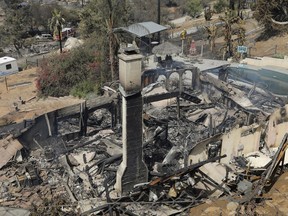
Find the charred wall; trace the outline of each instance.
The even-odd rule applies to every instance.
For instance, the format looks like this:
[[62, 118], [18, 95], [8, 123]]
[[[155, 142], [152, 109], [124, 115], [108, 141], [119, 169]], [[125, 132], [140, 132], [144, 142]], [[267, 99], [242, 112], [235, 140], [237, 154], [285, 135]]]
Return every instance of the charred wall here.
[[49, 137], [58, 135], [57, 134], [57, 121], [55, 112], [52, 112], [45, 114], [36, 118], [35, 119], [35, 124], [30, 129], [25, 132], [19, 137], [19, 141], [27, 148], [32, 150], [34, 149], [38, 149], [39, 147], [39, 143], [43, 148], [46, 144], [47, 145], [46, 141]]

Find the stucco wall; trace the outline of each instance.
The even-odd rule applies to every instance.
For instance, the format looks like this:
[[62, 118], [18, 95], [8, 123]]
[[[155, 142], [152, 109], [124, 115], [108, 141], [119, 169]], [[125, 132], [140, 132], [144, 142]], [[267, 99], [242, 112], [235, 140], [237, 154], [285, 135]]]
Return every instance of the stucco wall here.
[[273, 66], [285, 68], [288, 68], [288, 57], [284, 56], [286, 57], [283, 59], [274, 58], [268, 57], [257, 57], [257, 59], [247, 58], [243, 59], [241, 63], [251, 65], [262, 67], [265, 66]]
[[232, 130], [226, 134], [223, 135], [221, 151], [221, 155], [225, 154], [228, 156], [225, 158], [221, 159], [221, 162], [224, 163], [228, 164], [231, 159], [236, 156], [240, 156], [243, 154], [245, 154], [256, 151], [259, 149], [261, 130], [260, 126], [255, 124], [255, 125], [240, 127], [242, 128], [236, 128]]
[[279, 109], [272, 113], [269, 118], [268, 125], [266, 133], [266, 140], [265, 140], [269, 148], [270, 147], [278, 147], [280, 144], [286, 132], [287, 134], [288, 132], [288, 105], [286, 105], [286, 106]]

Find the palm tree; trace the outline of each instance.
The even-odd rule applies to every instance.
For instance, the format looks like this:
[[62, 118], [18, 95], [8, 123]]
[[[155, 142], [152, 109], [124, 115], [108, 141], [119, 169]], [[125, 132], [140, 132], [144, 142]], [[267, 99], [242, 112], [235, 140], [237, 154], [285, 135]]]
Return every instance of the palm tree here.
[[224, 17], [220, 16], [219, 18], [224, 24], [223, 23], [224, 31], [225, 49], [223, 50], [227, 53], [222, 55], [228, 55], [225, 57], [232, 57], [233, 55], [233, 51], [232, 34], [233, 36], [232, 29], [232, 25], [239, 22], [241, 20], [240, 17], [236, 16], [234, 16], [231, 10], [225, 12], [225, 16]]
[[213, 52], [213, 50], [215, 47], [215, 42], [217, 34], [217, 26], [215, 24], [211, 24], [208, 26], [204, 26], [207, 33], [208, 34], [208, 38], [210, 47], [210, 51]]
[[84, 8], [80, 15], [81, 19], [80, 25], [80, 31], [84, 37], [88, 38], [92, 38], [96, 36], [95, 40], [95, 44], [101, 43], [100, 47], [102, 51], [101, 55], [109, 58], [109, 63], [111, 75], [111, 79], [113, 80], [117, 79], [117, 68], [118, 66], [117, 61], [117, 57], [119, 45], [119, 40], [114, 30], [118, 27], [127, 25], [128, 21], [130, 17], [129, 5], [127, 0], [90, 0], [88, 4]]
[[61, 31], [62, 33], [63, 24], [65, 23], [65, 19], [62, 16], [61, 11], [57, 11], [57, 9], [54, 9], [52, 13], [52, 17], [49, 21], [49, 24], [50, 30], [57, 33], [59, 37], [60, 53], [62, 53], [62, 38]]

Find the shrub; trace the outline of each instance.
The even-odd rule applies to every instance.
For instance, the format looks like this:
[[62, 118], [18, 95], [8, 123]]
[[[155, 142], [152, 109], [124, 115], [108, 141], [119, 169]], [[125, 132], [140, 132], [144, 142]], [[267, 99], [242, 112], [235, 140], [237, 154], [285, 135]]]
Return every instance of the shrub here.
[[272, 56], [273, 58], [284, 59], [284, 57], [285, 55], [281, 53], [277, 53]]
[[201, 13], [203, 8], [200, 0], [189, 0], [187, 3], [187, 11], [190, 16], [194, 18], [198, 18], [196, 17], [200, 16]]
[[90, 80], [85, 80], [75, 85], [71, 90], [71, 95], [76, 96], [74, 97], [85, 98], [89, 93], [93, 92], [97, 94], [99, 91], [99, 86], [94, 82]]
[[226, 7], [227, 8], [228, 6], [228, 2], [227, 4], [226, 0], [218, 0], [214, 6], [214, 9], [216, 13], [220, 13], [224, 11]]
[[255, 11], [257, 6], [257, 4], [255, 3], [251, 3], [250, 5], [250, 9], [253, 11]]
[[37, 88], [40, 96], [53, 96], [57, 97], [69, 95], [71, 93], [83, 98], [85, 94], [91, 91], [94, 91], [98, 88], [94, 88], [92, 85], [99, 86], [99, 82], [102, 82], [101, 77], [101, 70], [98, 55], [95, 51], [90, 48], [86, 46], [75, 49], [73, 49], [69, 52], [52, 56], [42, 61], [38, 70]]

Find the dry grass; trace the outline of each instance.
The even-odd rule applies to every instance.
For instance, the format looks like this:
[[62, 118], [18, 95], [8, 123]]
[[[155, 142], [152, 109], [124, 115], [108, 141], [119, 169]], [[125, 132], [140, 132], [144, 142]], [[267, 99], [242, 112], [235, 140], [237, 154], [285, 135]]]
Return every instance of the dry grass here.
[[[56, 98], [50, 97], [43, 99], [37, 98], [37, 90], [35, 85], [36, 73], [36, 68], [32, 68], [6, 77], [8, 86], [8, 91], [7, 91], [4, 77], [0, 77], [0, 125], [6, 124], [14, 122], [20, 122], [25, 119], [30, 119], [50, 111], [80, 102], [82, 100], [69, 96], [60, 98]], [[28, 102], [21, 104], [19, 100], [19, 96], [25, 101], [34, 98]], [[15, 111], [14, 103], [17, 103], [19, 111]]]

